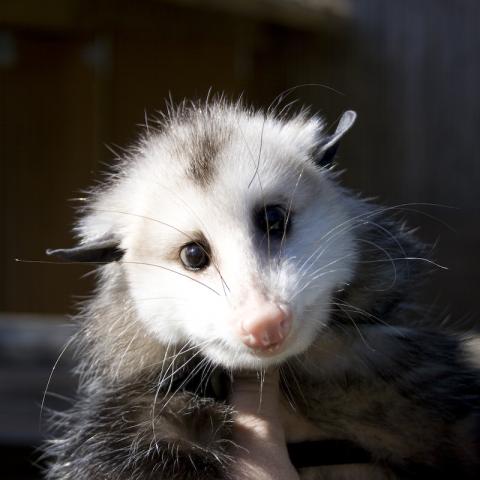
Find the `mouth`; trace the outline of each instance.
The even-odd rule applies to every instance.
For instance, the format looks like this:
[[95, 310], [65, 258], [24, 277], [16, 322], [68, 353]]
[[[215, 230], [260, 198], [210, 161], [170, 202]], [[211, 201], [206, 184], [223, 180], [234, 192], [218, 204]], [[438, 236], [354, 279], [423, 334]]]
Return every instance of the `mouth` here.
[[244, 369], [262, 369], [281, 364], [289, 357], [292, 344], [292, 334], [289, 338], [282, 342], [272, 345], [267, 348], [262, 348], [254, 349], [243, 344], [235, 345], [227, 344], [221, 341], [215, 341], [208, 344], [204, 349], [204, 353], [216, 364], [233, 370]]
[[271, 344], [267, 347], [257, 348], [247, 348], [246, 351], [258, 358], [271, 358], [283, 353], [288, 347], [291, 343], [290, 337], [277, 343]]

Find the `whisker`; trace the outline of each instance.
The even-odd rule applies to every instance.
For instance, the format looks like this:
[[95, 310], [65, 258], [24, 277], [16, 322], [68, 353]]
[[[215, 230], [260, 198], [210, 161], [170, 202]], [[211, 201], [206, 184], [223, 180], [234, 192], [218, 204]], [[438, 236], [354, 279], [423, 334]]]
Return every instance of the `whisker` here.
[[121, 367], [126, 356], [133, 343], [136, 339], [138, 336], [140, 332], [138, 329], [137, 331], [132, 337], [119, 360], [116, 371], [114, 375], [114, 378], [118, 379], [121, 368]]
[[[186, 278], [205, 287], [217, 295], [221, 297], [220, 293], [213, 288], [197, 279], [193, 278], [188, 275], [183, 273], [164, 266], [152, 263], [147, 262], [133, 261], [128, 261], [118, 260], [114, 263], [121, 265], [140, 265], [153, 267], [161, 269], [178, 275]], [[15, 258], [15, 262], [26, 263], [53, 264], [58, 265], [107, 265], [113, 262], [88, 261], [90, 262], [78, 261], [58, 261], [36, 260], [31, 260]]]
[[[295, 371], [290, 362], [286, 362], [285, 364], [288, 369], [289, 369], [290, 373], [291, 376], [296, 385], [298, 392], [302, 398], [305, 403], [307, 403], [307, 400], [295, 373]], [[293, 359], [299, 361], [298, 357], [294, 356]]]
[[[360, 220], [368, 219], [375, 216], [384, 214], [390, 211], [400, 210], [406, 207], [417, 206], [429, 206], [434, 207], [453, 208], [446, 205], [422, 202], [418, 202], [414, 203], [408, 203], [400, 204], [388, 207], [383, 207], [371, 210], [369, 210], [350, 218], [338, 224], [323, 235], [318, 241], [320, 244], [302, 264], [300, 267], [300, 273], [314, 256], [318, 254], [318, 253], [321, 248], [325, 249], [320, 253], [323, 254], [326, 247], [324, 243], [320, 243], [327, 238], [330, 240], [347, 231], [361, 225]], [[337, 231], [337, 230], [342, 229], [344, 230]]]
[[[168, 342], [165, 352], [163, 362], [161, 362], [162, 367], [159, 376], [159, 380], [157, 383], [157, 388], [156, 388], [152, 406], [152, 414], [151, 418], [153, 443], [154, 442], [157, 453], [159, 452], [156, 438], [155, 423], [155, 408], [162, 383], [162, 379], [164, 376], [164, 367], [166, 363], [166, 356], [168, 355], [168, 351], [171, 345], [171, 338]], [[167, 372], [170, 367], [170, 363]]]
[[46, 397], [53, 375], [62, 357], [68, 348], [77, 337], [80, 333], [78, 332], [72, 335], [72, 336], [65, 344], [57, 358], [50, 372], [42, 397], [39, 416], [39, 428], [40, 428]]
[[396, 332], [399, 336], [403, 336], [402, 332], [395, 326], [383, 320], [379, 317], [361, 308], [351, 304], [348, 302], [342, 302], [337, 300], [331, 303], [332, 305], [342, 307], [349, 309], [352, 313], [356, 313], [367, 318], [375, 320], [377, 322], [389, 327]]
[[292, 409], [296, 413], [297, 409], [293, 395], [288, 384], [287, 378], [283, 368], [280, 368], [279, 371], [281, 385], [285, 387], [285, 390], [283, 391], [285, 398]]
[[[258, 159], [256, 160], [239, 122], [237, 118], [237, 127], [239, 131], [245, 145], [248, 151], [250, 158], [253, 163], [254, 169], [254, 174], [247, 187], [250, 188], [252, 184], [254, 178], [256, 177], [258, 182], [262, 199], [263, 206], [265, 217], [266, 215], [266, 199], [263, 186], [260, 175], [259, 170], [260, 165], [261, 155], [263, 141], [264, 127], [267, 118], [265, 114], [263, 121], [260, 139], [260, 145], [259, 150]], [[267, 247], [269, 263], [271, 270], [270, 253], [270, 238], [267, 223]]]
[[290, 199], [285, 220], [282, 236], [280, 244], [279, 255], [281, 255], [283, 250], [286, 238], [286, 233], [288, 224], [291, 214], [293, 203], [294, 198], [299, 184], [305, 169], [305, 165], [301, 170], [297, 178], [292, 194], [290, 195]]
[[318, 83], [305, 83], [303, 84], [296, 85], [284, 90], [278, 94], [276, 96], [272, 101], [267, 109], [268, 114], [269, 113], [273, 112], [288, 95], [294, 91], [301, 88], [310, 87], [318, 87], [323, 88], [339, 95], [345, 95], [345, 94], [327, 85]]
[[387, 291], [393, 288], [396, 283], [397, 279], [397, 271], [395, 263], [392, 258], [388, 251], [376, 243], [369, 240], [363, 239], [358, 239], [359, 242], [365, 243], [374, 247], [381, 251], [387, 258], [390, 262], [393, 270], [393, 278], [391, 284], [386, 287], [382, 289], [372, 289], [373, 291], [377, 291], [381, 292], [383, 291]]
[[265, 379], [265, 375], [266, 371], [264, 368], [260, 368], [258, 375], [260, 385], [259, 390], [259, 403], [257, 409], [257, 413], [260, 413], [262, 405], [263, 399], [263, 390]]
[[391, 257], [388, 259], [369, 260], [359, 261], [355, 262], [362, 264], [377, 263], [381, 263], [395, 261], [419, 261], [427, 263], [444, 270], [448, 270], [449, 268], [434, 261], [430, 259], [421, 257]]
[[259, 149], [256, 166], [252, 177], [248, 184], [248, 189], [250, 188], [252, 184], [254, 179], [258, 174], [260, 163], [263, 144], [263, 138], [265, 125], [267, 117], [265, 113], [264, 116], [260, 137], [260, 142]]
[[313, 277], [301, 288], [296, 292], [288, 299], [288, 303], [292, 302], [297, 296], [307, 288], [312, 286], [312, 283], [319, 278], [320, 278], [328, 274], [335, 273], [339, 271], [340, 270], [345, 270], [343, 269], [334, 269], [332, 270], [326, 271], [319, 274]]
[[344, 310], [343, 306], [338, 305], [339, 307], [351, 321], [355, 329], [358, 333], [365, 346], [371, 351], [374, 352], [377, 350], [375, 349], [369, 345], [360, 329], [353, 318], [351, 316], [348, 311]]
[[[308, 274], [311, 277], [315, 276], [323, 270], [329, 267], [350, 257], [353, 257], [357, 254], [353, 253], [350, 253], [329, 262], [324, 265], [323, 265], [312, 272]], [[301, 277], [297, 280], [294, 286], [295, 289], [297, 287], [299, 282], [304, 279], [307, 275], [307, 272], [304, 272]]]
[[[204, 357], [194, 368], [186, 377], [177, 388], [163, 404], [159, 412], [160, 415], [163, 411], [178, 392], [180, 391], [183, 386], [187, 384], [190, 379], [193, 378], [199, 369], [203, 368], [204, 364], [208, 362]], [[192, 360], [202, 352], [199, 351], [190, 357], [190, 359], [183, 364], [180, 369], [185, 367]]]

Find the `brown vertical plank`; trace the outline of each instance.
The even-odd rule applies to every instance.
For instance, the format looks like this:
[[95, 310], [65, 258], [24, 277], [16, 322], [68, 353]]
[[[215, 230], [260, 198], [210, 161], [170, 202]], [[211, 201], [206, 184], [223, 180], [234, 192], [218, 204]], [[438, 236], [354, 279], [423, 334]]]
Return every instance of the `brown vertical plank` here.
[[82, 271], [72, 267], [14, 263], [14, 258], [43, 259], [45, 247], [70, 243], [69, 230], [72, 218], [71, 205], [68, 201], [87, 180], [90, 170], [96, 166], [94, 139], [95, 118], [94, 73], [85, 64], [83, 57], [84, 49], [89, 39], [42, 33], [12, 32], [14, 51], [11, 63], [0, 70], [0, 143], [2, 166], [2, 224], [7, 226], [0, 237], [2, 256], [2, 285], [0, 289], [0, 310], [17, 311], [60, 312], [68, 309], [74, 279]]

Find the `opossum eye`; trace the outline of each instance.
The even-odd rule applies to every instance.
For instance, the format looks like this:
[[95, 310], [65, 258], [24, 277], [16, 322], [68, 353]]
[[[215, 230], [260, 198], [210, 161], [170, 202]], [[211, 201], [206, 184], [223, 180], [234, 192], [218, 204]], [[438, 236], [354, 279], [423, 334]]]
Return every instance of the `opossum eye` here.
[[275, 236], [282, 237], [287, 232], [290, 221], [287, 224], [287, 214], [284, 208], [278, 205], [267, 205], [267, 206], [260, 208], [255, 215], [255, 224], [262, 232], [267, 233], [271, 236]]
[[210, 259], [208, 251], [206, 247], [199, 243], [192, 242], [183, 246], [180, 252], [180, 258], [183, 264], [186, 269], [195, 271], [203, 269], [207, 267], [210, 263]]

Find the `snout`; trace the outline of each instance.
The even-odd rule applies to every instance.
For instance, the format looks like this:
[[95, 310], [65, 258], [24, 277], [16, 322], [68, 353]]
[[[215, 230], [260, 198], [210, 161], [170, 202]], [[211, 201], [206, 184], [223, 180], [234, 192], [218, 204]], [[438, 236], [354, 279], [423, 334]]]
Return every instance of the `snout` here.
[[281, 347], [290, 332], [292, 325], [292, 313], [289, 307], [272, 303], [266, 303], [251, 310], [243, 313], [240, 323], [240, 335], [241, 339], [245, 345], [254, 350], [267, 351]]

